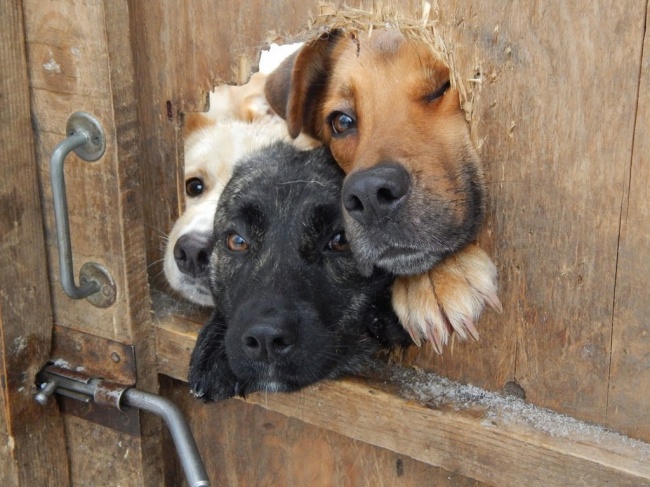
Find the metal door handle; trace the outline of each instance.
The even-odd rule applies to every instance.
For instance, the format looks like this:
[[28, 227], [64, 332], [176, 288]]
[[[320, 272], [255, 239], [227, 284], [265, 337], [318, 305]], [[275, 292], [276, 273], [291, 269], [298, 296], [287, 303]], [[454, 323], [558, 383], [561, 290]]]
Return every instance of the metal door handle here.
[[108, 307], [115, 301], [116, 291], [114, 280], [106, 268], [94, 262], [90, 262], [83, 265], [80, 272], [80, 286], [76, 285], [74, 281], [67, 201], [65, 182], [63, 167], [66, 156], [73, 150], [78, 157], [88, 162], [93, 162], [101, 158], [105, 150], [105, 138], [103, 128], [96, 118], [86, 112], [76, 112], [68, 119], [66, 127], [67, 138], [56, 146], [51, 157], [50, 170], [59, 256], [59, 263], [62, 287], [69, 297], [75, 299], [87, 299], [90, 303], [98, 307]]

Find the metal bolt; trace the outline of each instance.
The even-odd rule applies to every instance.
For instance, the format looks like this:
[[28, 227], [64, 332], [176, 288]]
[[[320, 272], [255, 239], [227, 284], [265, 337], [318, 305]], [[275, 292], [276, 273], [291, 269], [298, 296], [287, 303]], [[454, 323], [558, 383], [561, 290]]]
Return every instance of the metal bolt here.
[[112, 352], [111, 355], [111, 360], [116, 363], [120, 362], [121, 358], [119, 354], [116, 352]]
[[43, 406], [47, 404], [50, 396], [54, 393], [57, 387], [57, 383], [52, 380], [43, 385], [41, 391], [35, 395], [35, 399], [37, 403]]
[[103, 285], [101, 289], [103, 296], [110, 298], [114, 296], [114, 291], [112, 287], [108, 285]]

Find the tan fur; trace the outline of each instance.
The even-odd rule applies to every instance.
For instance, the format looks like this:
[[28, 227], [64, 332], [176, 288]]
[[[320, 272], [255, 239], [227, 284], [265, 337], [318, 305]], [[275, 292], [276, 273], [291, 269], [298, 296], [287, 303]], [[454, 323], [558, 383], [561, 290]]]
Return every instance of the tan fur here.
[[222, 85], [215, 88], [210, 97], [210, 109], [206, 115], [220, 120], [231, 119], [249, 122], [262, 120], [273, 117], [273, 113], [264, 96], [264, 88], [266, 79], [266, 75], [262, 73], [254, 73], [246, 84], [240, 86]]

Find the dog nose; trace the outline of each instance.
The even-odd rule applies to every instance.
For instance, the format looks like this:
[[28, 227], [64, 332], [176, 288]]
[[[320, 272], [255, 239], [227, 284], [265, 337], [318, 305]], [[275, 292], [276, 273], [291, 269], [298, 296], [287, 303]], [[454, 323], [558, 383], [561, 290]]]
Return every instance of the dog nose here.
[[345, 180], [342, 191], [343, 206], [351, 216], [364, 225], [370, 225], [375, 224], [392, 215], [405, 201], [410, 187], [410, 177], [408, 171], [399, 164], [381, 164], [372, 168], [350, 174]]
[[242, 337], [242, 342], [244, 350], [247, 356], [256, 361], [272, 363], [282, 356], [287, 354], [297, 341], [298, 337], [296, 331], [291, 327], [272, 324], [258, 324], [251, 327]]
[[212, 248], [212, 240], [211, 235], [203, 233], [189, 233], [180, 237], [177, 241], [174, 247], [174, 257], [178, 268], [182, 273], [195, 278], [200, 277], [207, 276], [208, 272], [210, 255]]

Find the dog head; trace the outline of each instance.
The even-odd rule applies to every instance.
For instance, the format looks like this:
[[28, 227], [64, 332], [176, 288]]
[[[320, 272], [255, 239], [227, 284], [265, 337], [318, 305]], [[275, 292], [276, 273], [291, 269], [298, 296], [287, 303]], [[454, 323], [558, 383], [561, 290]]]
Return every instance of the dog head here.
[[407, 342], [408, 338], [393, 313], [389, 295], [392, 278], [378, 270], [370, 278], [362, 275], [346, 241], [340, 202], [343, 174], [325, 147], [301, 152], [287, 143], [277, 143], [249, 157], [238, 165], [222, 195], [215, 216], [215, 241], [210, 263], [210, 280], [216, 310], [199, 335], [190, 363], [189, 383], [194, 393], [205, 400], [221, 399], [258, 390], [290, 392], [323, 379], [354, 371], [381, 346]]
[[469, 128], [460, 105], [458, 92], [451, 88], [449, 68], [435, 56], [427, 45], [406, 39], [396, 30], [373, 31], [372, 35], [334, 30], [306, 44], [269, 75], [266, 85], [266, 95], [272, 108], [287, 121], [290, 134], [294, 137], [303, 132], [327, 144], [335, 159], [347, 174], [342, 193], [346, 229], [354, 253], [366, 274], [377, 266], [395, 274], [409, 275], [425, 272], [447, 255], [463, 247], [475, 238], [484, 213], [484, 189], [479, 160], [470, 138]]
[[169, 285], [183, 297], [199, 305], [210, 306], [214, 304], [209, 288], [208, 275], [208, 264], [213, 242], [213, 219], [219, 196], [230, 177], [237, 161], [246, 155], [276, 140], [289, 139], [284, 121], [277, 118], [250, 123], [234, 120], [216, 121], [202, 115], [192, 115], [191, 120], [191, 132], [185, 137], [185, 211], [175, 223], [169, 235], [164, 258], [164, 272]]

